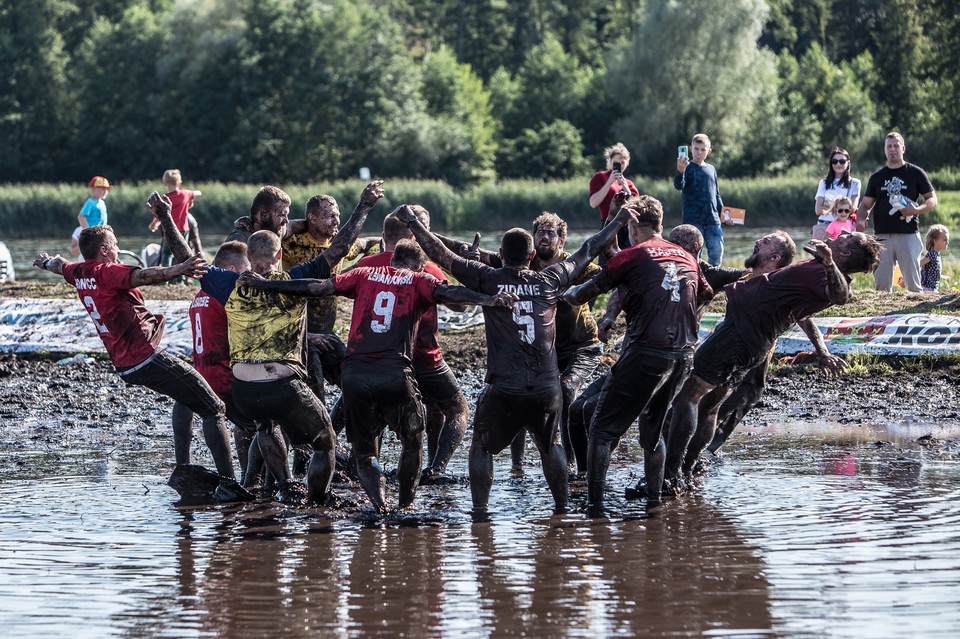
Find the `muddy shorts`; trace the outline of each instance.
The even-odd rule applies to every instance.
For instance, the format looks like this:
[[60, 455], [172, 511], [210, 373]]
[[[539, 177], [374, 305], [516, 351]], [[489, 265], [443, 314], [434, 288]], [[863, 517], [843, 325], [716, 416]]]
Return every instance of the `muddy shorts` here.
[[221, 416], [225, 415], [225, 406], [209, 385], [192, 366], [163, 350], [158, 350], [149, 362], [126, 370], [118, 370], [118, 374], [127, 384], [143, 386], [169, 397], [182, 404], [201, 417]]
[[307, 353], [309, 383], [318, 388], [322, 400], [324, 386], [323, 382], [340, 387], [341, 367], [347, 351], [346, 346], [337, 334], [331, 334], [336, 342], [334, 347], [328, 349], [312, 344], [308, 344]]
[[558, 355], [558, 366], [561, 376], [561, 385], [565, 404], [569, 405], [576, 397], [580, 389], [598, 367], [603, 351], [602, 344], [598, 343], [577, 349], [568, 355]]
[[726, 321], [720, 323], [714, 331], [698, 348], [694, 357], [694, 374], [712, 385], [734, 387], [738, 386], [750, 370], [762, 364], [767, 357], [768, 349], [758, 349], [749, 347], [743, 340], [732, 322]]
[[415, 369], [415, 378], [424, 403], [442, 405], [450, 403], [462, 394], [461, 388], [455, 375], [444, 361], [438, 367], [430, 369]]
[[424, 411], [417, 386], [410, 368], [374, 369], [366, 367], [352, 367], [348, 365], [344, 369], [341, 377], [343, 398], [347, 424], [347, 438], [352, 444], [370, 447], [382, 431], [384, 423], [403, 439], [416, 435], [424, 429]]
[[635, 419], [643, 413], [644, 418], [640, 420], [639, 442], [648, 452], [658, 442], [666, 414], [676, 394], [692, 368], [692, 354], [689, 350], [677, 351], [656, 350], [631, 345], [624, 352], [605, 379], [597, 404], [589, 435], [591, 441], [607, 443], [617, 440], [625, 434]]
[[474, 439], [479, 438], [485, 449], [489, 452], [495, 454], [505, 449], [522, 429], [526, 429], [539, 446], [548, 446], [559, 442], [559, 420], [562, 407], [562, 393], [559, 385], [534, 388], [527, 392], [508, 392], [494, 385], [487, 385], [478, 400], [474, 420]]
[[325, 408], [304, 381], [293, 375], [279, 380], [250, 382], [233, 379], [233, 397], [237, 408], [250, 419], [259, 423], [261, 429], [269, 428], [272, 422], [279, 423], [293, 444], [311, 445], [315, 450], [331, 450], [335, 443], [330, 418]]

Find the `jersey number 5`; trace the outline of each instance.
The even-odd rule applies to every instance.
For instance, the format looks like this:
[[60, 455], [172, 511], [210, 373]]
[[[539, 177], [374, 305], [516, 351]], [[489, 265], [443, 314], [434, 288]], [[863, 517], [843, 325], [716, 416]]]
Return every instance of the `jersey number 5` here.
[[103, 333], [107, 333], [109, 332], [106, 326], [100, 323], [101, 315], [98, 310], [94, 301], [90, 296], [85, 296], [82, 301], [87, 308], [89, 314], [99, 332]]
[[374, 332], [379, 333], [384, 333], [390, 330], [392, 323], [393, 312], [395, 307], [396, 299], [394, 293], [387, 291], [383, 291], [378, 293], [374, 301], [373, 308], [373, 313], [381, 319], [375, 319], [371, 321], [371, 327]]
[[521, 341], [527, 344], [533, 344], [535, 337], [534, 321], [532, 316], [533, 308], [533, 303], [530, 299], [523, 301], [519, 301], [514, 303], [512, 316], [519, 329], [519, 336]]

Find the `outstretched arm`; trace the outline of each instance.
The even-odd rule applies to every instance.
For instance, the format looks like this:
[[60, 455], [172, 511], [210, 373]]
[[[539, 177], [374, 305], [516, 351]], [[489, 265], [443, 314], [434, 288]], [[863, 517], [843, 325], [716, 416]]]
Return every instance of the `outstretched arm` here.
[[385, 194], [381, 186], [384, 180], [374, 180], [367, 185], [362, 193], [359, 203], [345, 224], [333, 238], [330, 246], [322, 254], [332, 271], [347, 254], [359, 235], [361, 229], [370, 211]]
[[586, 303], [591, 299], [603, 292], [597, 285], [596, 281], [599, 275], [580, 285], [570, 287], [562, 294], [561, 299], [572, 306], [579, 306]]
[[826, 243], [818, 240], [810, 240], [808, 245], [803, 246], [804, 251], [810, 254], [825, 267], [827, 279], [826, 292], [827, 297], [831, 304], [842, 305], [850, 301], [852, 293], [848, 282], [833, 260], [832, 251]]
[[240, 275], [238, 285], [248, 286], [254, 288], [279, 292], [290, 295], [309, 297], [326, 297], [336, 294], [332, 279], [315, 279], [305, 278], [286, 280], [269, 280], [252, 271], [246, 271]]
[[801, 328], [813, 345], [818, 357], [818, 362], [820, 370], [829, 375], [839, 375], [848, 364], [843, 358], [831, 354], [827, 348], [821, 332], [809, 316], [797, 322], [798, 326]]
[[447, 248], [440, 240], [424, 227], [410, 208], [405, 205], [397, 211], [397, 218], [409, 227], [415, 238], [429, 258], [441, 267], [449, 272], [453, 262], [458, 256]]
[[474, 304], [483, 306], [512, 308], [514, 303], [519, 298], [515, 295], [510, 293], [499, 293], [492, 296], [470, 290], [463, 286], [441, 285], [434, 290], [434, 298], [437, 303]]
[[66, 265], [67, 261], [59, 255], [50, 256], [46, 253], [39, 253], [33, 262], [33, 266], [50, 272], [58, 275], [62, 275], [64, 266]]
[[[613, 241], [620, 229], [628, 223], [633, 217], [633, 213], [629, 208], [620, 206], [615, 218], [596, 234], [586, 240], [582, 246], [565, 261], [573, 262], [574, 268], [571, 278], [575, 279], [591, 261], [597, 257], [605, 247]], [[613, 201], [614, 206], [625, 201], [626, 197], [621, 198], [619, 192]]]
[[170, 247], [175, 260], [179, 263], [187, 261], [194, 255], [178, 229], [176, 228], [171, 215], [172, 204], [167, 196], [154, 191], [148, 198], [147, 207], [159, 221], [162, 228], [164, 239]]
[[610, 336], [610, 332], [616, 326], [616, 320], [622, 309], [622, 306], [620, 302], [618, 290], [613, 290], [609, 296], [605, 314], [601, 321], [598, 324], [598, 337], [602, 342], [607, 342]]
[[209, 264], [199, 255], [189, 257], [184, 261], [169, 267], [158, 266], [141, 269], [136, 269], [132, 272], [130, 281], [133, 287], [163, 283], [182, 276], [186, 277], [201, 278], [209, 271]]
[[479, 248], [480, 234], [476, 232], [473, 244], [470, 244], [435, 233], [433, 234], [449, 249], [461, 257], [482, 262], [488, 266], [495, 268], [501, 268], [503, 265], [498, 253]]

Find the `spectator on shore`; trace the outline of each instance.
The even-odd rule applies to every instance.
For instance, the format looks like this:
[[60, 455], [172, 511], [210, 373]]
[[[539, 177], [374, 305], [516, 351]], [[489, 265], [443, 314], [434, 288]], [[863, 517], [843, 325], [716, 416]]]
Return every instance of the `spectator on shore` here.
[[677, 160], [673, 186], [681, 192], [682, 224], [692, 224], [701, 231], [708, 254], [708, 264], [718, 266], [722, 263], [723, 249], [723, 234], [719, 215], [723, 205], [718, 185], [717, 173], [715, 167], [705, 162], [711, 151], [711, 143], [707, 134], [699, 133], [693, 136], [690, 147], [690, 157], [681, 154]]
[[80, 234], [83, 229], [94, 226], [107, 225], [108, 221], [107, 209], [105, 201], [108, 192], [112, 187], [107, 179], [102, 176], [95, 176], [90, 180], [89, 185], [91, 196], [87, 199], [77, 217], [79, 226], [75, 230], [72, 235], [70, 250], [71, 255], [75, 257], [80, 254], [79, 241]]
[[[833, 212], [838, 197], [846, 197], [852, 202], [852, 209], [856, 209], [860, 196], [861, 184], [859, 180], [850, 177], [851, 163], [849, 151], [837, 146], [828, 156], [828, 171], [826, 177], [820, 181], [815, 199], [815, 212], [819, 217], [818, 221], [811, 230], [812, 239], [824, 239], [828, 225], [837, 219]], [[856, 223], [856, 216], [855, 211], [850, 217]]]
[[942, 272], [940, 255], [949, 245], [949, 232], [946, 226], [939, 224], [935, 224], [928, 229], [925, 240], [926, 255], [921, 260], [921, 282], [924, 292], [936, 292], [940, 283]]
[[853, 204], [851, 200], [845, 196], [841, 196], [834, 201], [834, 205], [830, 212], [836, 218], [826, 227], [825, 236], [834, 240], [844, 231], [853, 232], [856, 230], [855, 223], [851, 216], [853, 212]]
[[[624, 173], [629, 165], [630, 161], [630, 153], [623, 143], [619, 142], [605, 149], [604, 156], [606, 163], [606, 170], [598, 171], [591, 179], [589, 185], [589, 203], [591, 207], [599, 210], [601, 221], [600, 228], [608, 223], [611, 202], [617, 193], [626, 190], [634, 196], [638, 196], [639, 192], [633, 182], [624, 177]], [[624, 248], [630, 245], [627, 229], [623, 228], [617, 238], [619, 247]]]
[[[895, 266], [899, 266], [907, 289], [914, 293], [922, 290], [920, 276], [920, 259], [923, 248], [919, 231], [919, 216], [931, 212], [939, 203], [933, 186], [926, 172], [920, 167], [905, 161], [905, 141], [899, 132], [890, 132], [885, 136], [884, 150], [887, 160], [886, 165], [871, 176], [857, 212], [857, 231], [865, 231], [873, 212], [875, 237], [884, 243], [884, 250], [880, 257], [880, 263], [874, 274], [876, 291], [889, 291], [893, 288]], [[922, 204], [917, 201], [922, 196]]]

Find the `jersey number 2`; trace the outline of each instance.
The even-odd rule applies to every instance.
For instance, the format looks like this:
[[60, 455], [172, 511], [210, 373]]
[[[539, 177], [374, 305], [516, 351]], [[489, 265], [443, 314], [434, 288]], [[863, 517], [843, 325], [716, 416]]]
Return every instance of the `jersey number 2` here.
[[109, 333], [108, 328], [99, 321], [101, 319], [101, 315], [98, 310], [94, 301], [90, 296], [86, 296], [82, 299], [84, 304], [87, 308], [89, 314], [99, 332], [104, 333]]
[[373, 306], [373, 313], [381, 319], [375, 319], [371, 321], [371, 327], [374, 332], [379, 333], [384, 333], [390, 330], [392, 323], [393, 312], [395, 307], [396, 299], [394, 293], [388, 291], [384, 291], [377, 294]]

